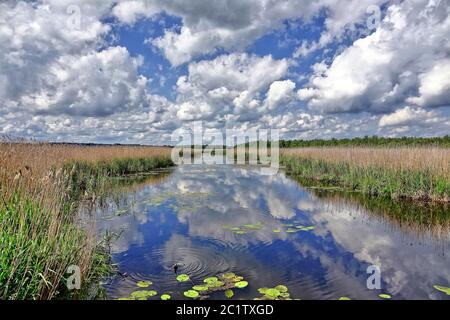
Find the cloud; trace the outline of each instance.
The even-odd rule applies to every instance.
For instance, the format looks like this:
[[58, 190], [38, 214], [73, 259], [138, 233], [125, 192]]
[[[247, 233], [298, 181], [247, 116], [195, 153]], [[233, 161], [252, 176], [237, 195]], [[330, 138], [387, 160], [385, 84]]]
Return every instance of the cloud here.
[[[448, 59], [442, 59], [449, 55], [448, 38], [450, 31], [450, 19], [443, 0], [439, 6], [433, 1], [418, 0], [416, 1], [405, 1], [399, 4], [393, 4], [387, 10], [385, 17], [376, 31], [367, 37], [358, 40], [336, 57], [326, 69], [316, 70], [309, 80], [309, 84], [298, 92], [300, 98], [306, 101], [311, 109], [326, 112], [354, 112], [367, 111], [375, 113], [388, 112], [403, 104], [413, 103], [427, 107], [449, 105], [448, 81], [443, 80], [441, 84], [430, 84], [443, 76], [432, 70], [448, 69]], [[416, 99], [416, 93], [421, 94]]]
[[450, 59], [444, 59], [442, 60], [438, 60], [431, 69], [419, 76], [419, 97], [412, 97], [407, 99], [408, 102], [424, 107], [428, 106], [435, 107], [450, 105]]
[[292, 99], [294, 90], [296, 85], [293, 81], [289, 80], [285, 80], [283, 81], [276, 81], [271, 84], [269, 90], [267, 94], [266, 102], [269, 108], [272, 109], [282, 102], [287, 102]]
[[433, 122], [437, 122], [439, 119], [435, 111], [428, 111], [421, 109], [415, 109], [407, 106], [392, 113], [387, 115], [382, 116], [379, 122], [379, 127], [397, 126], [401, 126], [413, 124], [420, 125], [426, 123]]
[[209, 119], [223, 120], [225, 116], [232, 117], [236, 120], [248, 119], [250, 115], [256, 116], [265, 109], [260, 99], [267, 91], [267, 102], [273, 109], [277, 103], [287, 98], [295, 85], [291, 80], [276, 82], [287, 75], [289, 63], [286, 59], [278, 60], [273, 59], [270, 55], [261, 57], [244, 53], [234, 53], [232, 54], [219, 56], [214, 59], [190, 63], [188, 67], [188, 75], [180, 77], [177, 82], [178, 102], [177, 100], [178, 110], [177, 115], [180, 120]]
[[[142, 58], [132, 58], [125, 47], [109, 47], [99, 50], [105, 43], [103, 37], [111, 28], [99, 20], [104, 13], [100, 6], [92, 15], [82, 15], [82, 28], [78, 28], [70, 23], [70, 16], [66, 11], [67, 7], [62, 3], [49, 5], [20, 2], [16, 3], [10, 2], [0, 5], [0, 20], [6, 22], [1, 24], [0, 31], [1, 48], [0, 53], [0, 103], [11, 111], [25, 110], [35, 114], [66, 114], [80, 116], [104, 116], [138, 107], [145, 101], [147, 79], [139, 74], [138, 69], [142, 62]], [[95, 9], [88, 6], [82, 6], [83, 10]]]

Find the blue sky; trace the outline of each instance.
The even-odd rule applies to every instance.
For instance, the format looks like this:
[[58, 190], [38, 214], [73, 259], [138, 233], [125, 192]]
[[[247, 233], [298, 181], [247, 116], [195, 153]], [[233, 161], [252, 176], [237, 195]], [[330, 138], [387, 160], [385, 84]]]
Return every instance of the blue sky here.
[[156, 144], [170, 143], [177, 130], [189, 129], [194, 121], [203, 121], [206, 133], [229, 129], [244, 132], [249, 129], [278, 129], [283, 138], [335, 138], [368, 135], [395, 136], [440, 136], [450, 133], [450, 50], [447, 43], [450, 26], [449, 0], [351, 0], [347, 1], [319, 0], [314, 2], [303, 0], [231, 0], [227, 1], [137, 0], [73, 1], [39, 0], [34, 3], [8, 0], [0, 5], [0, 134], [31, 139], [79, 142], [110, 142]]

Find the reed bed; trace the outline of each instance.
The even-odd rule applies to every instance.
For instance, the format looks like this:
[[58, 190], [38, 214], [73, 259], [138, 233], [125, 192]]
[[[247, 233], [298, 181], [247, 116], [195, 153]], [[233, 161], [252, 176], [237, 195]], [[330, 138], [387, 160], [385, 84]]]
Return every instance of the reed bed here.
[[394, 148], [372, 147], [324, 147], [320, 148], [304, 148], [282, 149], [281, 156], [281, 162], [287, 167], [288, 171], [314, 186], [339, 187], [372, 195], [381, 195], [393, 198], [410, 198], [420, 200], [431, 200], [448, 202], [450, 198], [450, 148], [432, 147], [412, 147]]
[[42, 143], [1, 142], [0, 150], [0, 299], [50, 299], [61, 296], [80, 297], [80, 291], [67, 291], [65, 284], [67, 267], [74, 264], [80, 268], [82, 283], [85, 287], [109, 271], [108, 257], [94, 233], [80, 227], [74, 213], [80, 198], [98, 193], [107, 177], [139, 172], [172, 165], [169, 148], [150, 147], [57, 145]]

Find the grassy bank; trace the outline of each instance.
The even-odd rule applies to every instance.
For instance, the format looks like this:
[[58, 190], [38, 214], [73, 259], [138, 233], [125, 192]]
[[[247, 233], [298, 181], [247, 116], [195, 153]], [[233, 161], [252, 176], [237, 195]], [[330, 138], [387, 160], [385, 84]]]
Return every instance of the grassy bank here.
[[295, 176], [308, 186], [324, 188], [331, 187], [360, 192], [372, 196], [382, 196], [396, 199], [405, 198], [428, 201], [428, 200], [450, 202], [450, 149], [446, 148], [419, 147], [409, 148], [374, 148], [362, 147], [360, 148], [311, 148], [283, 149], [280, 160], [285, 167], [288, 173]]
[[83, 289], [110, 271], [107, 252], [103, 251], [104, 245], [98, 239], [93, 230], [82, 229], [79, 225], [75, 213], [78, 201], [83, 197], [100, 196], [111, 177], [147, 171], [172, 165], [170, 158], [170, 148], [128, 147], [77, 146], [17, 143], [0, 143], [0, 299], [49, 299], [63, 297], [79, 298], [82, 291], [67, 291], [66, 286], [67, 267], [74, 264], [80, 268]]

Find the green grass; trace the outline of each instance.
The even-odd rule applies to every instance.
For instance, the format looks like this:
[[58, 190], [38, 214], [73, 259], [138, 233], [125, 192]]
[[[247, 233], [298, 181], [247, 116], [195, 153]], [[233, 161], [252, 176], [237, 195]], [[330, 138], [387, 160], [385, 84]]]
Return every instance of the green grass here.
[[364, 167], [350, 164], [345, 162], [335, 163], [327, 162], [323, 160], [309, 159], [303, 158], [296, 156], [290, 156], [282, 155], [280, 159], [281, 164], [285, 166], [288, 173], [300, 179], [309, 186], [322, 187], [338, 187], [346, 190], [355, 191], [374, 196], [380, 196], [397, 199], [400, 198], [407, 198], [421, 200], [449, 201], [450, 197], [450, 182], [444, 178], [437, 176], [426, 170], [421, 171], [407, 170], [393, 170], [374, 166]]
[[[81, 162], [66, 164], [59, 174], [54, 175], [55, 183], [66, 192], [54, 194], [32, 195], [22, 191], [0, 194], [0, 299], [43, 299], [66, 298], [82, 298], [90, 286], [112, 270], [109, 260], [109, 254], [105, 249], [103, 241], [91, 236], [78, 223], [74, 214], [78, 201], [84, 196], [104, 190], [109, 178], [148, 171], [158, 168], [172, 166], [171, 157], [158, 157], [146, 159], [122, 159], [95, 163]], [[69, 265], [78, 265], [82, 270], [82, 291], [67, 291], [66, 286], [66, 272]]]

